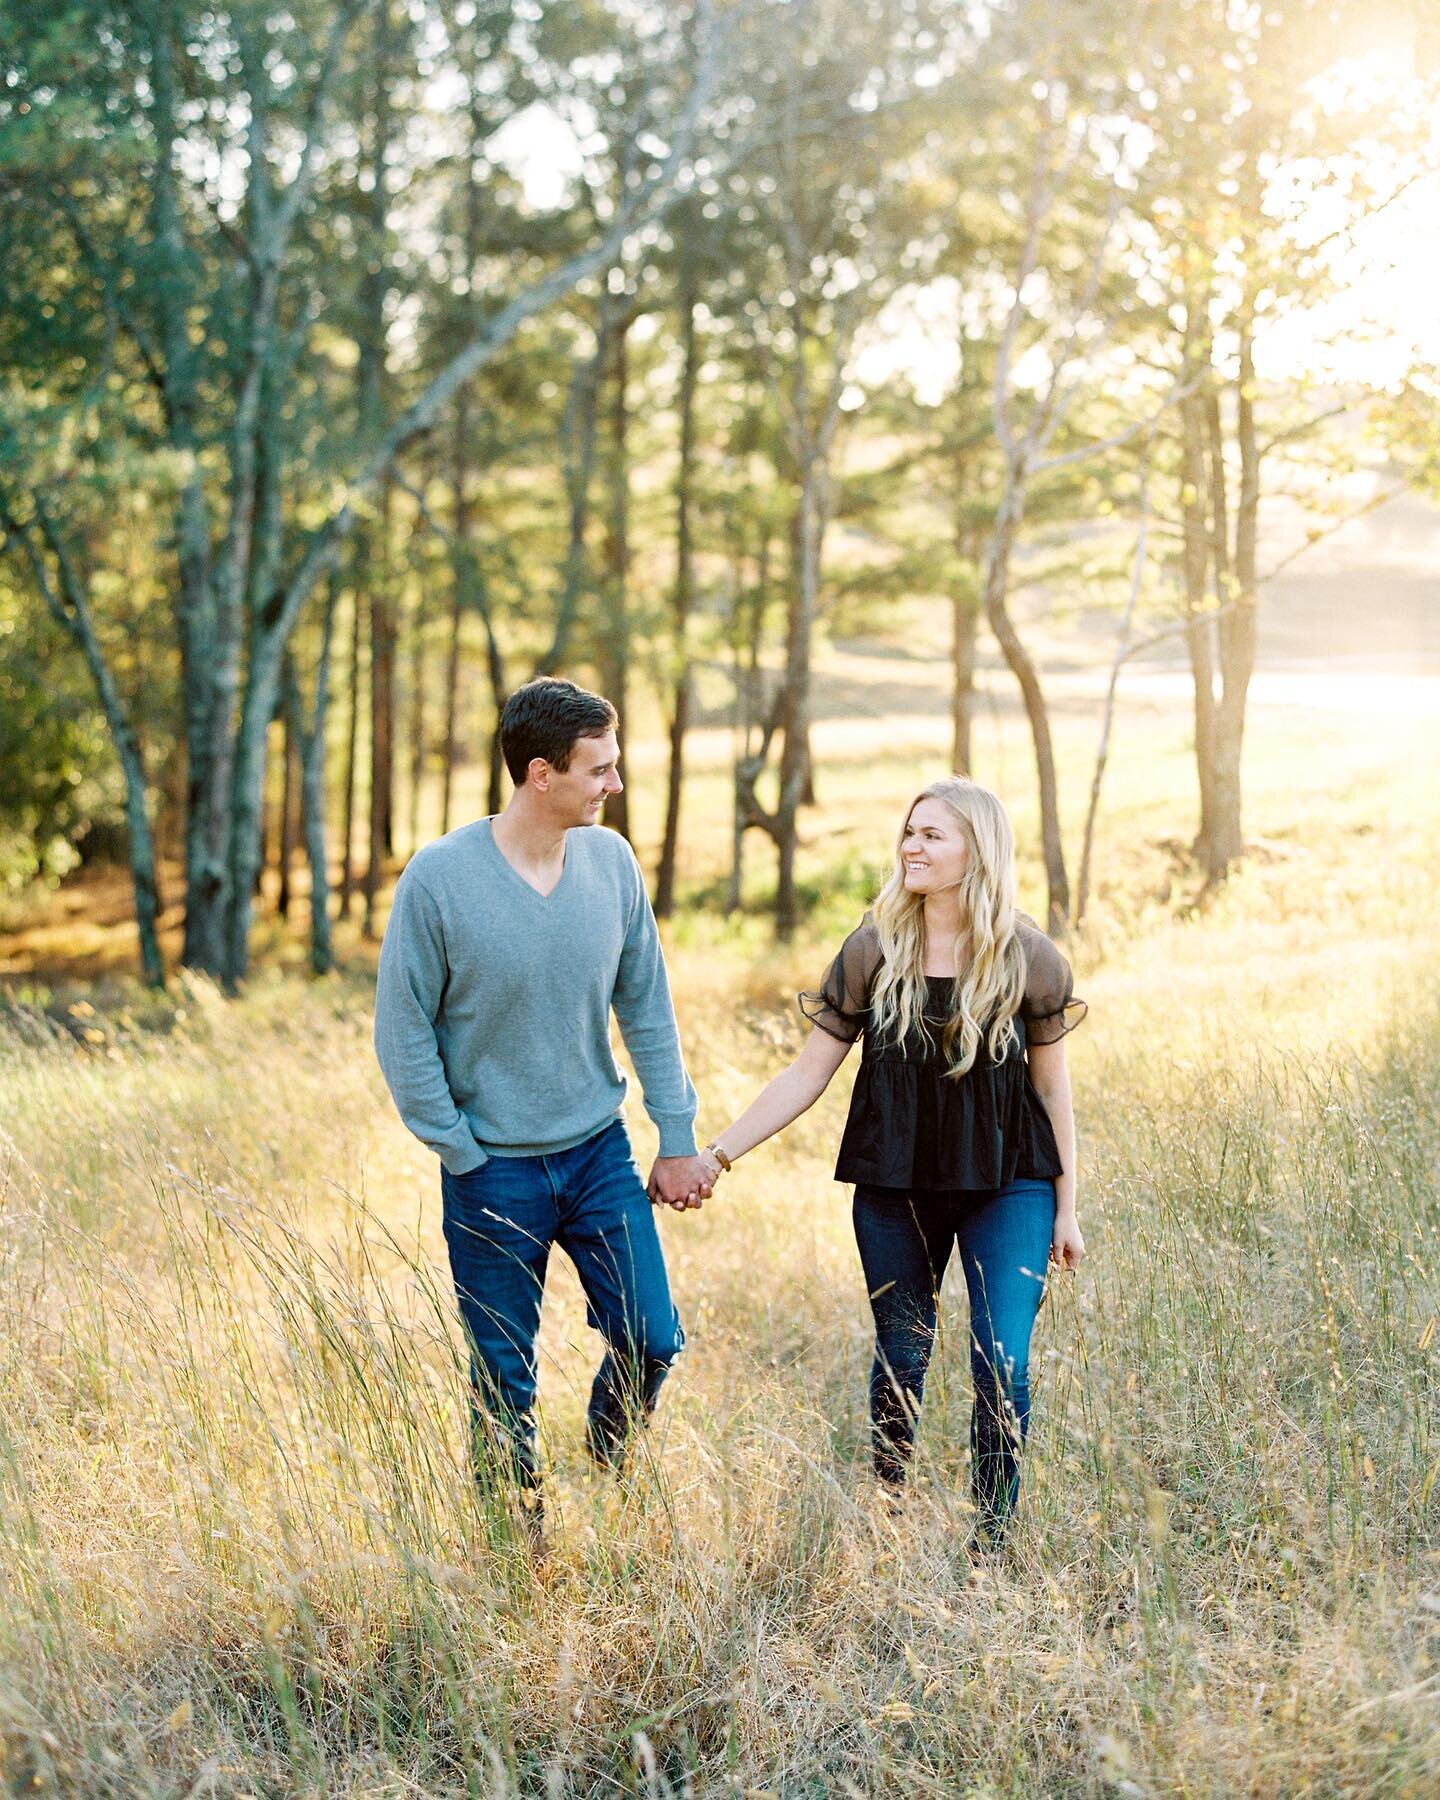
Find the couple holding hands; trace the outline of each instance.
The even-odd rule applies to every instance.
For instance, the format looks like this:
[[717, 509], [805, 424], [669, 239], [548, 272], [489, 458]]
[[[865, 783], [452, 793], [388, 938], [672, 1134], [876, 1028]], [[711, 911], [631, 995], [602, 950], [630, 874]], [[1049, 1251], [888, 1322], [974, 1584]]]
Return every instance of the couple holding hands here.
[[[1063, 1038], [1083, 1014], [1063, 955], [1014, 905], [1014, 834], [997, 796], [971, 780], [951, 776], [927, 786], [905, 814], [890, 879], [801, 1007], [814, 1026], [803, 1049], [737, 1119], [696, 1152], [696, 1095], [685, 1069], [657, 929], [639, 866], [624, 838], [596, 826], [608, 795], [620, 791], [615, 709], [571, 682], [543, 677], [514, 692], [503, 711], [500, 741], [516, 790], [504, 812], [457, 829], [414, 855], [399, 881], [379, 963], [374, 1044], [403, 1122], [440, 1157], [444, 1231], [471, 1358], [473, 1445], [478, 1479], [513, 1487], [537, 1536], [543, 1511], [535, 1441], [536, 1341], [549, 1254], [558, 1243], [573, 1260], [606, 1351], [590, 1395], [585, 1439], [596, 1461], [617, 1468], [684, 1343], [650, 1203], [697, 1207], [740, 1158], [816, 1102], [858, 1038], [863, 1047], [835, 1177], [854, 1186], [853, 1223], [877, 1333], [870, 1392], [874, 1473], [887, 1492], [903, 1487], [935, 1332], [941, 1278], [958, 1251], [969, 1292], [973, 1400], [971, 1441], [977, 1551], [997, 1547], [1015, 1503], [1029, 1411], [1028, 1352], [1048, 1264], [1074, 1269], [1085, 1254], [1076, 1214], [1074, 1125]], [[626, 1086], [611, 1050], [613, 1009], [660, 1139], [648, 1186], [641, 1179], [621, 1117]]]

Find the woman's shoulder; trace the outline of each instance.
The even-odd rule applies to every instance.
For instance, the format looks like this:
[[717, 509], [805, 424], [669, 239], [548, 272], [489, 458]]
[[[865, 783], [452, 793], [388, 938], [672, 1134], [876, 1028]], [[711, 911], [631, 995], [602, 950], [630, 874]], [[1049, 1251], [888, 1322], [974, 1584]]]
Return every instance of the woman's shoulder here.
[[1033, 953], [1043, 958], [1047, 953], [1056, 957], [1063, 957], [1058, 947], [1035, 918], [1017, 909], [1013, 916], [1016, 933], [1027, 954]]
[[860, 921], [847, 935], [838, 949], [835, 960], [851, 978], [868, 983], [881, 963], [883, 954], [880, 936], [872, 914], [868, 909]]
[[1070, 966], [1064, 954], [1033, 917], [1017, 910], [1014, 916], [1015, 928], [1025, 959], [1027, 995], [1050, 994], [1067, 987], [1070, 977]]
[[859, 950], [872, 951], [878, 956], [881, 947], [879, 934], [872, 911], [867, 909], [858, 925], [852, 929], [845, 940], [845, 947]]

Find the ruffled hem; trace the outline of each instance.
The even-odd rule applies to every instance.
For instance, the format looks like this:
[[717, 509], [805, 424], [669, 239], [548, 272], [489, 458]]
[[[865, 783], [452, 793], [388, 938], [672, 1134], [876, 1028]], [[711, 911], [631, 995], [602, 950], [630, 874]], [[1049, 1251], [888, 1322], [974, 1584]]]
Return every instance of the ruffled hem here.
[[852, 1044], [859, 1038], [867, 1023], [868, 1013], [854, 1013], [846, 1011], [836, 1000], [824, 992], [802, 991], [796, 996], [799, 1009], [807, 1020], [839, 1041]]
[[1027, 1046], [1053, 1044], [1073, 1032], [1084, 1020], [1088, 1012], [1088, 1004], [1082, 999], [1071, 997], [1059, 1008], [1052, 1012], [1027, 1016], [1024, 1020], [1025, 1033]]

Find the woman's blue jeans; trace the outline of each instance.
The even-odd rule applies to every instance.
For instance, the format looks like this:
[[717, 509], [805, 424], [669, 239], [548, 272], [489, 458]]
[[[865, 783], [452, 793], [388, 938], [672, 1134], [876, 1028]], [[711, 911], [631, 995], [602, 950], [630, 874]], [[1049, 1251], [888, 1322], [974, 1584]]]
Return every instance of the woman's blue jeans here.
[[969, 1294], [971, 1362], [974, 1396], [971, 1420], [972, 1481], [982, 1537], [997, 1541], [1019, 1495], [1019, 1460], [1029, 1420], [1028, 1358], [1032, 1331], [1043, 1295], [1055, 1213], [1054, 1181], [1018, 1178], [1002, 1189], [975, 1191], [907, 1191], [859, 1185], [854, 1192], [854, 1226], [878, 1335], [870, 1385], [873, 1463], [880, 1480], [898, 1486], [905, 1478], [936, 1331], [938, 1295], [952, 1249], [958, 1247]]
[[623, 1124], [618, 1119], [579, 1146], [546, 1156], [492, 1156], [479, 1169], [458, 1177], [442, 1170], [443, 1226], [471, 1357], [473, 1443], [477, 1476], [484, 1486], [495, 1469], [531, 1488], [540, 1481], [535, 1446], [536, 1344], [544, 1285], [551, 1248], [557, 1244], [572, 1258], [587, 1299], [589, 1323], [602, 1332], [608, 1347], [590, 1393], [586, 1444], [598, 1461], [615, 1466], [621, 1461], [629, 1432], [652, 1412], [665, 1376], [685, 1341], [671, 1296], [654, 1214]]

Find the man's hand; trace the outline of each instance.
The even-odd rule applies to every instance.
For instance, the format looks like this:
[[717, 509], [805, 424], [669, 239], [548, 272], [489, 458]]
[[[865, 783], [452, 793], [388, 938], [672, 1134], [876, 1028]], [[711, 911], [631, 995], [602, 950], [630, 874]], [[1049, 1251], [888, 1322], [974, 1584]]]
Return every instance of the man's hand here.
[[669, 1205], [679, 1212], [698, 1207], [713, 1193], [713, 1175], [707, 1163], [698, 1155], [675, 1157], [656, 1157], [647, 1185], [647, 1191], [653, 1203]]

